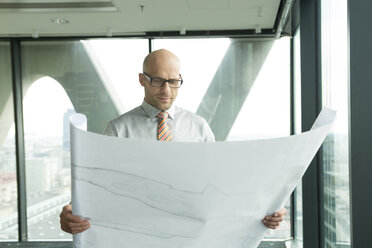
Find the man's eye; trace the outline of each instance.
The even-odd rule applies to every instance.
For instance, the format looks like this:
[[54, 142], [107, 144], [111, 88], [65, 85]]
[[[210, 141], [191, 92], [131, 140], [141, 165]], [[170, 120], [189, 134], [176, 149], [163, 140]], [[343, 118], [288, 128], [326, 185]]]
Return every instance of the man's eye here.
[[161, 83], [164, 81], [161, 79], [152, 79], [153, 82], [157, 83]]

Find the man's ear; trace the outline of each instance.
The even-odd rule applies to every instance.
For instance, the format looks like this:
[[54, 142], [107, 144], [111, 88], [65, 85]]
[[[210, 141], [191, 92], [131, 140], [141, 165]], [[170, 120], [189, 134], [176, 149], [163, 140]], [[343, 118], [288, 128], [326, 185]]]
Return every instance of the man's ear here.
[[142, 86], [144, 86], [144, 85], [145, 81], [144, 83], [145, 78], [143, 74], [141, 73], [139, 73], [139, 81]]

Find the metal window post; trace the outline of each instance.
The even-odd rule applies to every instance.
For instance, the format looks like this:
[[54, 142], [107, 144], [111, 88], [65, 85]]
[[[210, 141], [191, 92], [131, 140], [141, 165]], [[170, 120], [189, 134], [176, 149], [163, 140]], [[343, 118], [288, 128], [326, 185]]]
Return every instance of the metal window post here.
[[19, 237], [19, 241], [27, 241], [27, 213], [26, 190], [25, 155], [24, 136], [23, 119], [22, 98], [23, 100], [22, 91], [22, 75], [21, 64], [20, 41], [16, 39], [11, 39], [11, 52], [12, 74], [12, 78], [14, 97], [14, 107], [16, 142], [16, 155], [17, 177], [18, 205], [18, 221]]
[[372, 2], [369, 0], [348, 0], [348, 38], [349, 52], [348, 56], [349, 70], [349, 144], [350, 196], [351, 236], [351, 247], [358, 248], [371, 247], [370, 223], [372, 222], [372, 192], [370, 184], [372, 175], [372, 116], [371, 112], [372, 100], [372, 76], [371, 72], [372, 64], [372, 38], [370, 16], [372, 9]]
[[[306, 131], [310, 129], [312, 124], [316, 118], [321, 109], [321, 66], [320, 11], [320, 0], [300, 0], [301, 56], [301, 98], [302, 104], [301, 108], [302, 118], [302, 131]], [[322, 228], [322, 179], [321, 152], [318, 152], [311, 163], [303, 178], [303, 240], [304, 248], [312, 248], [323, 247]]]

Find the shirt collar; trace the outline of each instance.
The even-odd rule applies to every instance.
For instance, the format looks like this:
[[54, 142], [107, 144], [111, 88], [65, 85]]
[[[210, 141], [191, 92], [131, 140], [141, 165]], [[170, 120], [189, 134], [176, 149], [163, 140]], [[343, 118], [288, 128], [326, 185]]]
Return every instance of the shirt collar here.
[[[153, 119], [157, 119], [156, 116], [162, 110], [159, 110], [150, 104], [143, 100], [141, 107], [149, 117], [153, 120]], [[168, 118], [174, 119], [175, 111], [175, 107], [173, 104], [170, 109], [166, 110], [167, 113], [168, 111], [169, 116]]]

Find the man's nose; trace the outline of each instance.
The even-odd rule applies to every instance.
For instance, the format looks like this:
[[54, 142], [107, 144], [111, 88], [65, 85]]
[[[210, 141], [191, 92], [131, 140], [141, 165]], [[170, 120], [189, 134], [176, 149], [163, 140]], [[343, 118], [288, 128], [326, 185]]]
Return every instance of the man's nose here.
[[170, 91], [170, 89], [169, 82], [164, 82], [162, 86], [161, 85], [161, 90], [164, 91]]

